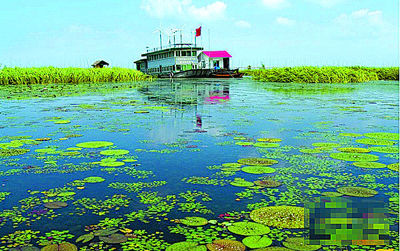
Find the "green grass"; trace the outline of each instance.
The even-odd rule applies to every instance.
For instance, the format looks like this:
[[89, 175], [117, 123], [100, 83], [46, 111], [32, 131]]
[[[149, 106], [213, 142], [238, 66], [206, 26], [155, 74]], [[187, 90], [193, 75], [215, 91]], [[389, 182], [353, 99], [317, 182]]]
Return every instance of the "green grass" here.
[[71, 68], [42, 67], [36, 68], [22, 68], [16, 67], [14, 68], [4, 68], [0, 70], [0, 85], [12, 85], [35, 84], [69, 83], [82, 83], [89, 82], [93, 83], [100, 82], [118, 82], [141, 81], [152, 81], [152, 77], [136, 70], [124, 68]]
[[361, 67], [357, 66], [351, 67], [319, 67], [305, 66], [303, 67], [290, 67], [254, 70], [243, 70], [242, 72], [256, 80], [264, 82], [300, 83], [361, 83], [379, 80], [399, 80], [399, 67], [388, 67], [384, 68], [366, 67]]

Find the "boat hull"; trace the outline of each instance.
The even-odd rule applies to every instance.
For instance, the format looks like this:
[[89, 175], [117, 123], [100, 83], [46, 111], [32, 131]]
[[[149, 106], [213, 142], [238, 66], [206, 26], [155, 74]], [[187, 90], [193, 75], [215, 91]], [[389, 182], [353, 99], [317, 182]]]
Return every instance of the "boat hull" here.
[[166, 74], [162, 74], [158, 75], [158, 77], [163, 78], [242, 78], [244, 74], [239, 72], [238, 69], [233, 70], [217, 69], [219, 70], [211, 69], [191, 69], [193, 70], [189, 70], [178, 72], [171, 74], [172, 73]]

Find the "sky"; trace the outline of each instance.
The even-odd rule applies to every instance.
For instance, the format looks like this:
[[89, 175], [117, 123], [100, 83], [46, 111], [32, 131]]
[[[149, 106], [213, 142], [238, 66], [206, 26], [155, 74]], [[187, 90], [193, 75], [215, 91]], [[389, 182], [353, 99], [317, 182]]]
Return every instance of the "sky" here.
[[233, 56], [231, 64], [236, 67], [259, 66], [273, 67], [311, 65], [319, 66], [328, 65], [339, 66], [352, 65], [375, 66], [399, 66], [399, 0], [224, 0], [45, 0], [13, 0], [2, 2], [0, 9], [0, 65], [10, 67], [54, 66], [59, 67], [89, 67], [95, 60], [104, 59], [112, 66], [134, 68], [133, 61], [137, 60], [147, 47], [159, 47], [159, 34], [156, 29], [163, 29], [163, 43], [168, 45], [168, 33], [174, 28], [183, 30], [184, 42], [193, 42], [193, 32], [201, 25], [203, 34], [197, 39], [197, 44], [203, 46], [205, 50], [226, 50]]

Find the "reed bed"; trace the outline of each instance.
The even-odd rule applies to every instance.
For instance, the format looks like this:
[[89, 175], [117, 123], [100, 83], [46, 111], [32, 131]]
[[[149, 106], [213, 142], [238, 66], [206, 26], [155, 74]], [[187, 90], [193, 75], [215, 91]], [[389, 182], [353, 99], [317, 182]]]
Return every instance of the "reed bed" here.
[[399, 67], [387, 67], [383, 68], [365, 67], [354, 66], [352, 67], [318, 67], [306, 66], [304, 67], [290, 67], [266, 69], [250, 70], [243, 70], [242, 72], [256, 80], [264, 82], [300, 83], [361, 83], [379, 80], [399, 80]]
[[65, 83], [106, 82], [118, 82], [141, 81], [150, 81], [154, 78], [139, 71], [131, 69], [114, 67], [110, 68], [63, 68], [49, 67], [27, 68], [22, 68], [16, 67], [14, 68], [4, 68], [0, 70], [0, 85], [12, 85], [35, 84]]

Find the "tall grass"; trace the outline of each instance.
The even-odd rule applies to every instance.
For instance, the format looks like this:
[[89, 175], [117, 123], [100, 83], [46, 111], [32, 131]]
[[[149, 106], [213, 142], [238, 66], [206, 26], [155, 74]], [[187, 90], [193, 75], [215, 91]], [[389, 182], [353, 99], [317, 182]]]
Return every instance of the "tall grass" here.
[[304, 67], [290, 67], [254, 70], [243, 70], [244, 74], [251, 76], [255, 80], [266, 82], [298, 83], [360, 83], [379, 80], [399, 80], [399, 67], [376, 68], [372, 67], [361, 67], [357, 66], [351, 67], [318, 67], [306, 66]]
[[0, 70], [0, 85], [10, 85], [33, 84], [67, 83], [101, 82], [117, 82], [140, 81], [145, 81], [152, 80], [152, 77], [136, 70], [124, 68], [71, 68], [40, 67], [38, 68], [22, 68], [16, 67], [14, 68], [4, 68]]

